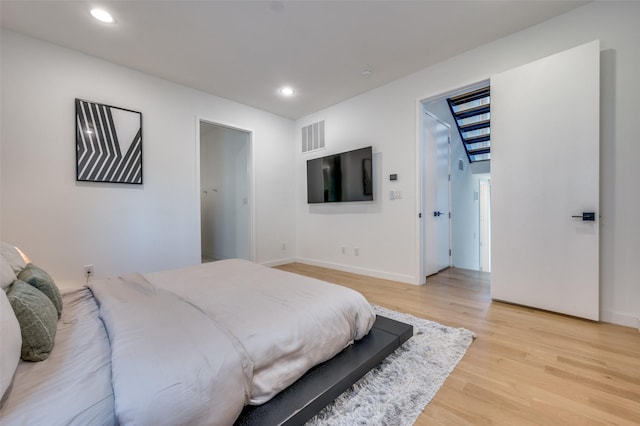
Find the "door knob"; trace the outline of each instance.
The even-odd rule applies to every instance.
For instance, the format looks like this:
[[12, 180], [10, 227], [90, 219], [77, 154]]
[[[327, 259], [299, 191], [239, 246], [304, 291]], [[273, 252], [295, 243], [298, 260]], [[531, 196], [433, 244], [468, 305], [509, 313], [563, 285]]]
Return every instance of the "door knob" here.
[[584, 221], [595, 221], [595, 213], [593, 212], [583, 212], [582, 215], [573, 215], [572, 218], [580, 218]]

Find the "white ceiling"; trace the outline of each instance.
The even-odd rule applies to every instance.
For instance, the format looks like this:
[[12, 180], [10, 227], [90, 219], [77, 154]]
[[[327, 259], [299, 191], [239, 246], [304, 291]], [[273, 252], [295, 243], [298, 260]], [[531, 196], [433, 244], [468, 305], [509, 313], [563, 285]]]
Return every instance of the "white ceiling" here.
[[[0, 0], [1, 25], [6, 28], [54, 43], [181, 84], [294, 119], [301, 117], [469, 50], [583, 5], [583, 1], [541, 1], [537, 0], [481, 1], [128, 1], [50, 1]], [[88, 15], [92, 6], [100, 6], [110, 11], [117, 20], [117, 24], [102, 24]], [[278, 96], [277, 89], [286, 83], [296, 88], [297, 93], [291, 99]], [[366, 67], [375, 70], [371, 76], [365, 78], [360, 74]]]

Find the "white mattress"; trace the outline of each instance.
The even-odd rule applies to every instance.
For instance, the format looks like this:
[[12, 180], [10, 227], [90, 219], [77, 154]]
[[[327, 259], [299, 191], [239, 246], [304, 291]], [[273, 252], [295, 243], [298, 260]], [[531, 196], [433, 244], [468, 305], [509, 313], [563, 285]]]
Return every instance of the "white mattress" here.
[[55, 345], [48, 359], [40, 362], [30, 362], [20, 361], [11, 386], [5, 396], [0, 411], [0, 425], [115, 425], [114, 410], [114, 401], [111, 383], [111, 366], [109, 342], [103, 325], [98, 315], [98, 307], [89, 289], [86, 288], [63, 293], [63, 308], [62, 317], [58, 324]]

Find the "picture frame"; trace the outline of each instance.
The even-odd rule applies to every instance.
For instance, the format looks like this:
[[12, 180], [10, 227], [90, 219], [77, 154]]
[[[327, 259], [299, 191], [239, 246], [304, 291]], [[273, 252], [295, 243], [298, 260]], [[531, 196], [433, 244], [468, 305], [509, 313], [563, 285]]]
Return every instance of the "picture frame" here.
[[76, 181], [133, 184], [139, 185], [143, 184], [142, 130], [142, 113], [137, 111], [75, 98], [76, 122]]

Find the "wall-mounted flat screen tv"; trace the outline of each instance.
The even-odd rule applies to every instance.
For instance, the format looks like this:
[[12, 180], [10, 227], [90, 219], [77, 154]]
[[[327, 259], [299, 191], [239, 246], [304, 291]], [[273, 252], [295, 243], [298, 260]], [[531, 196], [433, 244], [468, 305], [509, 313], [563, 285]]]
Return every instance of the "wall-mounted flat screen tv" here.
[[373, 201], [372, 146], [355, 150], [313, 159], [307, 161], [307, 187], [308, 203], [348, 202], [359, 201]]

